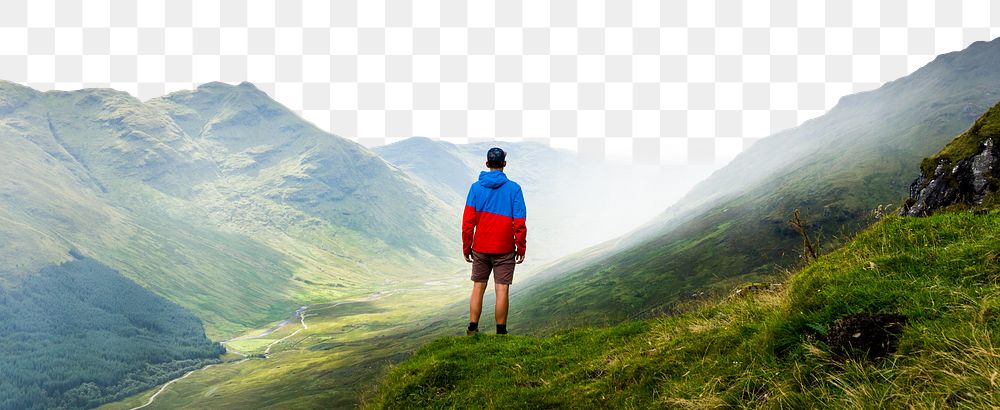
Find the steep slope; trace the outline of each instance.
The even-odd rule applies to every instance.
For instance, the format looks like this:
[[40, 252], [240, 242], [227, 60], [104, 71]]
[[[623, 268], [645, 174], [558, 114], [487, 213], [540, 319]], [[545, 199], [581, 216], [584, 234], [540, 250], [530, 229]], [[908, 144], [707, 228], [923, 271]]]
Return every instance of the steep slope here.
[[366, 403], [368, 408], [440, 408], [463, 407], [502, 408], [750, 408], [991, 408], [1000, 405], [995, 377], [1000, 360], [996, 344], [1000, 325], [999, 272], [1000, 210], [985, 214], [942, 214], [924, 218], [887, 217], [836, 251], [791, 276], [785, 287], [765, 286], [712, 303], [688, 306], [683, 314], [603, 328], [576, 328], [541, 337], [478, 335], [474, 337], [447, 337], [430, 344], [388, 373]]
[[965, 50], [943, 55], [911, 75], [889, 83], [876, 90], [845, 97], [826, 115], [760, 141], [702, 183], [655, 222], [630, 235], [585, 268], [565, 270], [555, 267], [544, 274], [551, 280], [513, 295], [524, 302], [514, 305], [512, 324], [520, 322], [534, 330], [558, 328], [561, 323], [609, 323], [669, 310], [674, 303], [715, 283], [724, 287], [742, 280], [769, 276], [797, 262], [797, 235], [786, 223], [794, 209], [801, 208], [811, 231], [830, 247], [868, 223], [866, 216], [876, 205], [898, 203], [913, 174], [912, 164], [937, 151], [1000, 98], [1000, 73], [993, 68], [1000, 63], [1000, 40], [975, 43]]

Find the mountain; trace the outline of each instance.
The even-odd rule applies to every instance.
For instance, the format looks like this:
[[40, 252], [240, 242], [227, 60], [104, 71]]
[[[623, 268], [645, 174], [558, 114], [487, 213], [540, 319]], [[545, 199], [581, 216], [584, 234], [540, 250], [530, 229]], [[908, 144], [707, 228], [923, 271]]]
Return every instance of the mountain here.
[[[386, 252], [402, 248], [413, 253], [439, 255], [447, 249], [452, 235], [440, 225], [447, 213], [442, 204], [429, 198], [404, 175], [385, 165], [377, 156], [354, 142], [325, 133], [297, 116], [248, 83], [233, 87], [220, 83], [209, 83], [194, 91], [177, 92], [148, 103], [166, 113], [214, 159], [219, 175], [196, 194], [195, 200], [215, 201], [207, 196], [220, 194], [252, 196], [255, 202], [284, 207], [282, 214], [287, 217], [310, 218], [380, 241]], [[245, 226], [247, 221], [238, 220], [233, 226]], [[232, 192], [233, 185], [241, 188], [241, 192]], [[230, 213], [243, 210], [233, 208]]]
[[[388, 372], [366, 398], [367, 408], [540, 407], [591, 408], [935, 408], [939, 407], [994, 408], [1000, 405], [996, 389], [996, 336], [1000, 328], [998, 311], [997, 254], [1000, 241], [1000, 201], [968, 205], [958, 199], [926, 218], [879, 214], [879, 220], [837, 249], [812, 261], [798, 272], [779, 275], [780, 283], [745, 283], [725, 295], [684, 303], [670, 315], [603, 328], [583, 327], [561, 330], [547, 337], [478, 335], [437, 339]], [[932, 189], [939, 164], [980, 163], [969, 170], [988, 170], [993, 147], [989, 136], [1000, 124], [999, 103], [938, 153], [926, 159], [915, 188]], [[995, 197], [997, 185], [984, 181], [984, 188], [969, 192]], [[950, 172], [947, 178], [965, 178], [964, 172]]]
[[[461, 248], [452, 223], [460, 218], [457, 210], [428, 193], [422, 184], [358, 144], [317, 129], [247, 82], [237, 85], [211, 83], [143, 102], [123, 92], [107, 89], [41, 92], [7, 81], [0, 83], [0, 209], [0, 346], [8, 359], [0, 386], [0, 408], [92, 407], [106, 401], [124, 399], [218, 359], [224, 348], [210, 340], [226, 340], [254, 329], [270, 327], [304, 305], [352, 300], [441, 279], [465, 264], [453, 250]], [[317, 352], [335, 368], [345, 365], [325, 352]], [[358, 367], [340, 373], [369, 371]]]
[[387, 283], [417, 279], [458, 264], [458, 258], [446, 252], [460, 247], [448, 228], [458, 215], [404, 174], [356, 143], [318, 130], [247, 82], [235, 86], [214, 82], [142, 103], [126, 93], [105, 89], [39, 92], [10, 82], [0, 82], [0, 148], [9, 160], [0, 164], [0, 233], [10, 240], [0, 241], [0, 258], [7, 273], [0, 281], [16, 283], [16, 276], [67, 260], [71, 249], [105, 264], [152, 291], [189, 309], [206, 322], [210, 336], [229, 335], [284, 316], [305, 302], [365, 293]]
[[[73, 273], [92, 279], [96, 271], [72, 263], [83, 258], [177, 305], [200, 320], [209, 339], [224, 340], [283, 319], [300, 306], [364, 298], [452, 277], [461, 267], [457, 230], [461, 206], [449, 203], [433, 177], [422, 177], [390, 164], [359, 145], [316, 129], [248, 83], [236, 85], [213, 83], [142, 102], [123, 92], [105, 89], [42, 92], [0, 80], [0, 150], [8, 160], [0, 163], [0, 290], [40, 289], [28, 286], [40, 272], [69, 263]], [[546, 216], [598, 211], [607, 198], [596, 194], [608, 186], [566, 171], [575, 167], [566, 154], [536, 146], [512, 150], [512, 175], [533, 187], [533, 262], [557, 251], [544, 251], [545, 241], [563, 247], [603, 237], [598, 227], [610, 228], [624, 221], [604, 218], [580, 234], [545, 229], [547, 223], [568, 220]], [[96, 403], [107, 398], [119, 379], [108, 378], [105, 367], [93, 364], [96, 392], [85, 378], [61, 382]], [[166, 334], [133, 332], [138, 339], [113, 339], [119, 344], [154, 349], [153, 336], [175, 341]], [[97, 334], [120, 332], [99, 315], [79, 318]], [[213, 357], [190, 356], [188, 364], [143, 379], [142, 387]], [[77, 349], [103, 351], [109, 347], [98, 338], [68, 334], [67, 338], [81, 341]], [[453, 155], [479, 164], [484, 146], [457, 146]], [[49, 297], [64, 300], [84, 297], [67, 288]], [[386, 325], [375, 324], [361, 332], [374, 340]], [[134, 360], [134, 366], [157, 365], [148, 355]], [[19, 326], [11, 337], [28, 338], [31, 330]], [[471, 168], [460, 191], [475, 179], [477, 169]], [[330, 353], [318, 349], [307, 356], [330, 359]], [[325, 380], [315, 395], [331, 394]], [[569, 200], [571, 195], [591, 195], [577, 204]], [[558, 192], [565, 206], [550, 206]], [[392, 357], [391, 344], [378, 354]], [[412, 320], [400, 312], [392, 320]], [[33, 357], [18, 357], [30, 366]], [[109, 311], [111, 319], [123, 312]]]
[[[417, 178], [430, 187], [429, 191], [447, 204], [455, 204], [464, 203], [469, 186], [478, 175], [478, 170], [484, 169], [485, 154], [481, 153], [474, 157], [466, 154], [466, 150], [462, 146], [423, 137], [413, 137], [392, 144], [376, 147], [371, 150], [391, 164]], [[568, 160], [566, 153], [550, 149], [550, 155], [560, 161]], [[537, 149], [548, 148], [540, 145], [518, 144]], [[516, 164], [512, 157], [511, 164]]]
[[825, 250], [833, 247], [871, 222], [870, 211], [880, 205], [898, 203], [913, 177], [913, 164], [937, 151], [1000, 99], [1000, 72], [994, 69], [1000, 62], [1000, 40], [974, 43], [964, 50], [940, 56], [911, 75], [886, 84], [875, 90], [845, 97], [828, 113], [794, 128], [763, 139], [700, 184], [656, 220], [619, 241], [611, 243], [601, 252], [587, 256], [587, 266], [554, 267], [542, 274], [541, 284], [515, 292], [511, 323], [521, 323], [529, 331], [556, 329], [568, 323], [612, 323], [671, 310], [678, 301], [700, 295], [710, 284], [725, 288], [741, 281], [772, 276], [798, 263], [800, 237], [787, 223], [794, 209], [801, 209], [809, 232], [818, 237]]
[[[641, 166], [604, 160], [583, 159], [572, 151], [556, 149], [540, 143], [495, 141], [466, 144], [456, 144], [419, 137], [413, 137], [389, 145], [373, 148], [374, 152], [393, 165], [422, 182], [428, 191], [455, 209], [462, 209], [471, 184], [477, 181], [480, 171], [485, 170], [485, 153], [490, 147], [499, 146], [507, 152], [508, 167], [503, 171], [522, 186], [528, 210], [528, 244], [531, 260], [536, 266], [616, 237], [640, 225], [679, 198], [678, 192], [684, 192], [703, 169], [688, 168], [689, 178], [671, 177], [678, 169], [669, 167]], [[450, 226], [458, 229], [458, 221], [452, 221]], [[662, 189], [648, 189], [657, 185]]]

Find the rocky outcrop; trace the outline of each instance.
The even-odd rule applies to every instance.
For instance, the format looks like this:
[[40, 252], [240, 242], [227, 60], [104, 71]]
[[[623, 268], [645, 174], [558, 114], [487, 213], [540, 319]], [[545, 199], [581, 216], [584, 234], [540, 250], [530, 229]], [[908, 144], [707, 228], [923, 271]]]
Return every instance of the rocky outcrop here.
[[910, 187], [910, 197], [901, 209], [900, 214], [910, 216], [926, 216], [939, 209], [955, 204], [963, 204], [969, 206], [980, 205], [986, 196], [997, 191], [1000, 178], [1000, 147], [992, 137], [982, 143], [981, 151], [973, 157], [963, 160], [952, 166], [945, 160], [940, 161], [930, 177], [920, 175]]
[[1000, 103], [977, 120], [968, 131], [958, 136], [940, 152], [924, 161], [921, 175], [911, 184], [909, 197], [900, 209], [899, 214], [909, 216], [925, 216], [945, 207], [977, 208], [992, 194], [1000, 190]]

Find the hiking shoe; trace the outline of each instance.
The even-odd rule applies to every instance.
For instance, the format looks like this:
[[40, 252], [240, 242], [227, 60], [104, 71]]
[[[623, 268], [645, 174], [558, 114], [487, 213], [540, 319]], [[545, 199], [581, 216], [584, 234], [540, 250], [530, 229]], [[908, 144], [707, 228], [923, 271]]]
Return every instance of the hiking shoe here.
[[467, 330], [466, 333], [467, 336], [471, 336], [475, 334], [477, 334], [480, 332], [477, 328], [477, 330]]

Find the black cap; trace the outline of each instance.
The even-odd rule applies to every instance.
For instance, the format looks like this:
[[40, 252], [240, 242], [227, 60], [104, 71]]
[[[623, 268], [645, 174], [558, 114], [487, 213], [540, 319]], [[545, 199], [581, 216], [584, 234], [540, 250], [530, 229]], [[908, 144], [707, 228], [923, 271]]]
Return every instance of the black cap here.
[[502, 168], [507, 153], [500, 148], [494, 147], [488, 150], [487, 157], [487, 165], [492, 168]]

